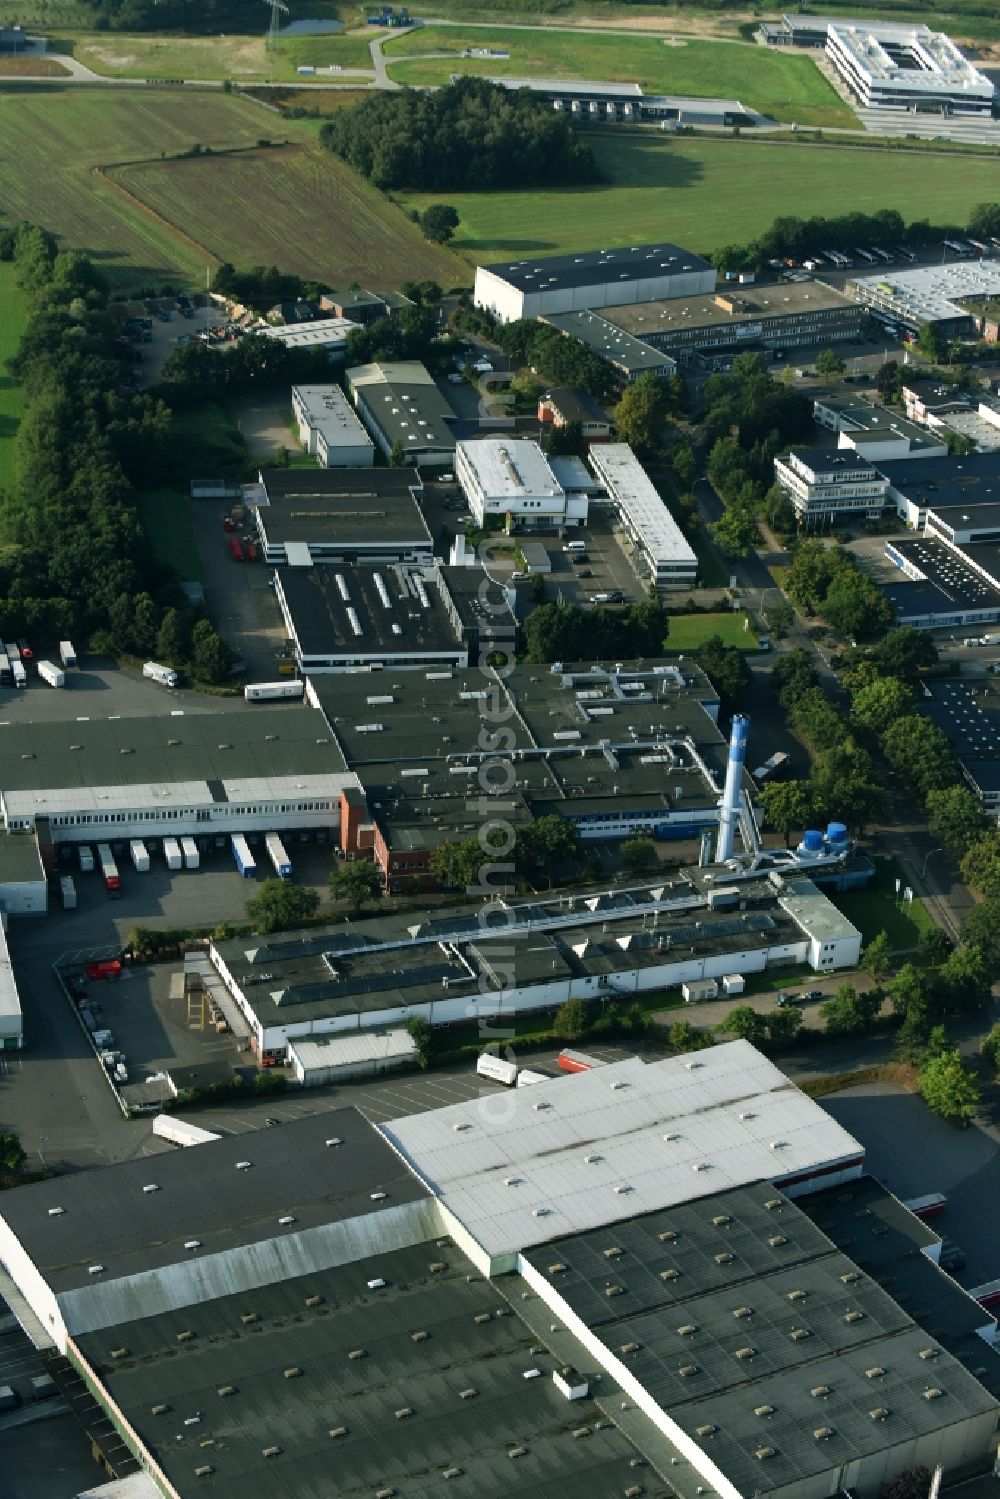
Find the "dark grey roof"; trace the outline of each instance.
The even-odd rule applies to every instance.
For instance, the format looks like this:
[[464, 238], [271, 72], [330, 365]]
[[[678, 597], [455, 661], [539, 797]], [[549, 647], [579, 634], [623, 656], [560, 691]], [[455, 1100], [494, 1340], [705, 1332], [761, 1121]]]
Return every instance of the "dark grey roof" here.
[[616, 283], [709, 270], [710, 264], [692, 252], [668, 243], [633, 247], [587, 251], [577, 254], [532, 258], [490, 264], [484, 268], [524, 292], [551, 290], [554, 285], [559, 288], [580, 287], [612, 281]]
[[258, 512], [269, 545], [292, 541], [358, 545], [370, 541], [384, 545], [389, 540], [431, 542], [430, 533], [413, 491], [421, 482], [412, 470], [383, 468], [334, 470], [314, 469], [265, 469], [260, 472], [269, 503]]
[[878, 463], [879, 472], [889, 479], [892, 488], [912, 501], [936, 509], [940, 506], [976, 504], [1000, 499], [1000, 451], [971, 454], [955, 458], [943, 456], [927, 459], [912, 459]]
[[[460, 652], [460, 644], [435, 581], [424, 580], [420, 570], [396, 566], [371, 567], [322, 565], [311, 569], [293, 567], [281, 570], [277, 580], [292, 619], [294, 631], [304, 656], [369, 656], [382, 652], [396, 656]], [[420, 575], [430, 607], [423, 607], [413, 580]], [[362, 634], [355, 634], [347, 612], [349, 607], [355, 611]], [[377, 573], [392, 603], [386, 608], [376, 583]], [[344, 600], [336, 578], [343, 579], [351, 602]]]
[[[938, 519], [953, 532], [971, 529], [975, 531], [994, 530], [1000, 535], [1000, 499], [989, 501], [974, 497], [964, 504], [934, 504], [930, 507]], [[1000, 497], [1000, 483], [998, 483], [996, 492]]]
[[[449, 1240], [401, 1250], [80, 1337], [81, 1350], [182, 1498], [207, 1492], [217, 1499], [327, 1499], [333, 1494], [372, 1496], [383, 1487], [409, 1499], [438, 1499], [443, 1491], [462, 1499], [544, 1499], [587, 1493], [588, 1499], [617, 1499], [635, 1478], [636, 1447], [587, 1398], [569, 1405], [551, 1382], [556, 1360], [529, 1332], [503, 1296], [503, 1288], [469, 1272], [469, 1264]], [[205, 1464], [214, 1471], [199, 1479], [194, 1470]], [[539, 1370], [542, 1377], [524, 1380], [527, 1369]], [[387, 1283], [378, 1290], [367, 1284], [377, 1278]], [[573, 1437], [583, 1427], [588, 1440]]]
[[46, 876], [35, 839], [31, 832], [0, 832], [0, 882], [21, 882], [44, 881]]
[[973, 684], [963, 681], [929, 681], [918, 705], [949, 738], [957, 756], [981, 792], [1000, 792], [1000, 704], [993, 693], [986, 700], [976, 694], [984, 691], [981, 683]]
[[[103, 1264], [100, 1284], [193, 1258], [184, 1241], [200, 1240], [200, 1256], [272, 1239], [286, 1231], [276, 1226], [279, 1215], [294, 1214], [296, 1233], [318, 1225], [379, 1212], [426, 1196], [423, 1188], [357, 1109], [348, 1108], [213, 1142], [19, 1188], [3, 1194], [2, 1216], [56, 1293], [98, 1283], [87, 1271], [91, 1264]], [[388, 1194], [383, 1201], [372, 1202], [370, 1194], [377, 1189]], [[339, 1137], [344, 1143], [331, 1149], [325, 1141]], [[250, 1160], [251, 1169], [237, 1169], [236, 1162]], [[142, 1189], [152, 1183], [159, 1189], [148, 1194]]]
[[931, 618], [937, 615], [949, 615], [955, 612], [955, 601], [935, 584], [908, 580], [881, 584], [881, 589], [892, 609], [896, 623], [902, 624], [917, 619]]
[[555, 387], [545, 394], [544, 399], [551, 402], [565, 421], [592, 422], [610, 423], [610, 419], [607, 414], [587, 391], [579, 388], [567, 387]]
[[[926, 580], [940, 590], [951, 603], [954, 611], [974, 611], [1000, 608], [1000, 589], [991, 586], [968, 562], [964, 554], [977, 555], [972, 547], [955, 549], [936, 539], [921, 535], [911, 539], [893, 539], [890, 544], [892, 549], [923, 574]], [[995, 559], [996, 549], [987, 544], [976, 544], [988, 550], [982, 561], [989, 563]]]

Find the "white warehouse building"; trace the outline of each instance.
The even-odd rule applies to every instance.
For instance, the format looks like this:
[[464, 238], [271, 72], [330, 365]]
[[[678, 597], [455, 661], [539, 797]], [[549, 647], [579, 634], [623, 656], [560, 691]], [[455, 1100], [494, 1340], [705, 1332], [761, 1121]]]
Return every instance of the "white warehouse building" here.
[[640, 567], [657, 589], [694, 585], [697, 574], [697, 556], [629, 445], [609, 443], [592, 446], [589, 454], [590, 464], [595, 474], [604, 484], [610, 499], [617, 509], [621, 523], [635, 550]]
[[592, 251], [583, 254], [521, 260], [477, 267], [473, 302], [504, 323], [547, 315], [710, 293], [715, 290], [716, 274], [712, 265], [692, 252], [667, 243]]
[[314, 457], [321, 468], [357, 468], [372, 467], [374, 460], [374, 444], [340, 386], [332, 384], [291, 387], [292, 409], [303, 448]]
[[488, 516], [510, 516], [516, 525], [549, 529], [554, 526], [585, 524], [588, 512], [588, 500], [585, 494], [567, 494], [537, 443], [528, 440], [502, 437], [488, 437], [459, 442], [456, 448], [455, 471], [475, 521], [480, 526]]
[[991, 80], [972, 65], [948, 36], [921, 26], [836, 22], [831, 22], [827, 32], [826, 53], [834, 67], [864, 108], [939, 113], [949, 115], [991, 115], [995, 89]]

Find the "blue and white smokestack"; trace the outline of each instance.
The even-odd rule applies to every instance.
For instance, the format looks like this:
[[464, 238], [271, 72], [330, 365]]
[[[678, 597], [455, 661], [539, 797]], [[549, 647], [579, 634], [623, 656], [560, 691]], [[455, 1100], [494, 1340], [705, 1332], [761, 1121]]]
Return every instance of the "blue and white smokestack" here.
[[738, 824], [742, 779], [750, 722], [748, 717], [735, 714], [732, 723], [727, 770], [724, 791], [719, 810], [719, 828], [716, 849], [716, 863], [723, 863], [732, 857], [734, 850], [735, 835]]

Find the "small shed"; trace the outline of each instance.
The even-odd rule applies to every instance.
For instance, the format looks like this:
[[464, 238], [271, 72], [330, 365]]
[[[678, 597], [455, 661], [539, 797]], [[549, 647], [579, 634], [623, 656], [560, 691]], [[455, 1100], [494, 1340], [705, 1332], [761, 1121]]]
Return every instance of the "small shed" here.
[[732, 996], [742, 994], [745, 989], [745, 980], [743, 975], [739, 974], [731, 974], [722, 976], [722, 986], [724, 993], [728, 996]]
[[519, 539], [518, 548], [524, 569], [529, 575], [548, 575], [552, 570], [552, 564], [547, 550], [541, 542]]
[[370, 1076], [414, 1064], [417, 1059], [417, 1045], [405, 1029], [397, 1028], [326, 1038], [290, 1039], [288, 1045], [289, 1064], [296, 1081], [305, 1086], [319, 1086], [352, 1078]]

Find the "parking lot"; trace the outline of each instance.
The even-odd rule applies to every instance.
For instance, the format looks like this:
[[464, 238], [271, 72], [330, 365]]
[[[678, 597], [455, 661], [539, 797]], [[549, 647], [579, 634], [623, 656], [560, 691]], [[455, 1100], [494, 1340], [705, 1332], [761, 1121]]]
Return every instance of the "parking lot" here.
[[43, 723], [106, 718], [166, 715], [177, 712], [204, 713], [252, 711], [241, 697], [209, 696], [191, 689], [170, 689], [143, 678], [139, 670], [119, 665], [110, 659], [80, 655], [78, 669], [66, 670], [64, 689], [53, 689], [44, 683], [33, 668], [28, 671], [28, 685], [26, 689], [0, 688], [0, 725], [31, 722]]

